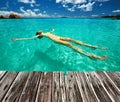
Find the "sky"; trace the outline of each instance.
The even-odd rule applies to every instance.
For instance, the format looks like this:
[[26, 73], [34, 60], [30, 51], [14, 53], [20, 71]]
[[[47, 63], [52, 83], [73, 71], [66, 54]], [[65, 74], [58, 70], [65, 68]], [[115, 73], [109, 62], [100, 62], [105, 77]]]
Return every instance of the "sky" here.
[[0, 0], [0, 15], [8, 15], [12, 12], [14, 12], [20, 14], [24, 17], [94, 17], [108, 15], [115, 15], [120, 14], [120, 0]]

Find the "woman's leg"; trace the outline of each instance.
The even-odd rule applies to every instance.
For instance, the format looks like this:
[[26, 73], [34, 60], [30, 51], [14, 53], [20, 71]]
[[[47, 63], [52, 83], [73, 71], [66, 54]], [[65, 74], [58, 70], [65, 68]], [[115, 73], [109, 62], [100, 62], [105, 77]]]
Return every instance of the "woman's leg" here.
[[86, 52], [88, 53], [85, 52], [81, 49], [74, 46], [70, 44], [66, 45], [79, 53], [84, 55], [92, 59], [95, 59], [104, 60], [108, 57], [106, 56], [100, 56], [93, 54]]
[[69, 38], [67, 38], [61, 37], [60, 40], [72, 42], [80, 45], [90, 47], [90, 48], [97, 49], [98, 48], [99, 49], [106, 50], [106, 48], [102, 48], [98, 46], [94, 46], [90, 44], [84, 43], [80, 41]]
[[94, 59], [104, 60], [108, 57], [106, 56], [100, 56], [93, 54], [84, 52], [83, 50], [74, 46], [68, 42], [66, 41], [58, 41], [55, 43], [62, 44], [69, 47], [75, 51], [88, 57]]

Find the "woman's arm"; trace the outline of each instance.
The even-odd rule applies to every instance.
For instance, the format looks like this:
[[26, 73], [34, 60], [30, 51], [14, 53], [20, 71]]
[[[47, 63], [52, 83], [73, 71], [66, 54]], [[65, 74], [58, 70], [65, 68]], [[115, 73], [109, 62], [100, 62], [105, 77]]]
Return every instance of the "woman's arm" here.
[[13, 41], [22, 40], [31, 40], [38, 37], [38, 35], [36, 36], [34, 36], [30, 38], [12, 38]]

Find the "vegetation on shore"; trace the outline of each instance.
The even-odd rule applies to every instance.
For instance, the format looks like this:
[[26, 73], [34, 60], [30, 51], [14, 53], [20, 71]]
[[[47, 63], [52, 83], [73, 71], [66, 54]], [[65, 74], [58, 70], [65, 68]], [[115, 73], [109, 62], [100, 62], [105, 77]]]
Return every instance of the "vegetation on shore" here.
[[120, 15], [116, 15], [114, 16], [102, 16], [102, 18], [109, 18], [116, 19], [120, 19]]

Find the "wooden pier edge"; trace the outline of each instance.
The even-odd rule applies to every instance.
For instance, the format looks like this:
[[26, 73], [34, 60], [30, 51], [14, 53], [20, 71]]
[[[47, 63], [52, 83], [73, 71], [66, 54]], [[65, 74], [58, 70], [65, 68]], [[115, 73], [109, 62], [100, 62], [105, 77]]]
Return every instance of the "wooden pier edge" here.
[[67, 76], [66, 74], [65, 76], [64, 73], [60, 72], [48, 72], [50, 73], [42, 72], [12, 72], [0, 71], [0, 102], [120, 102], [120, 72], [68, 72]]

